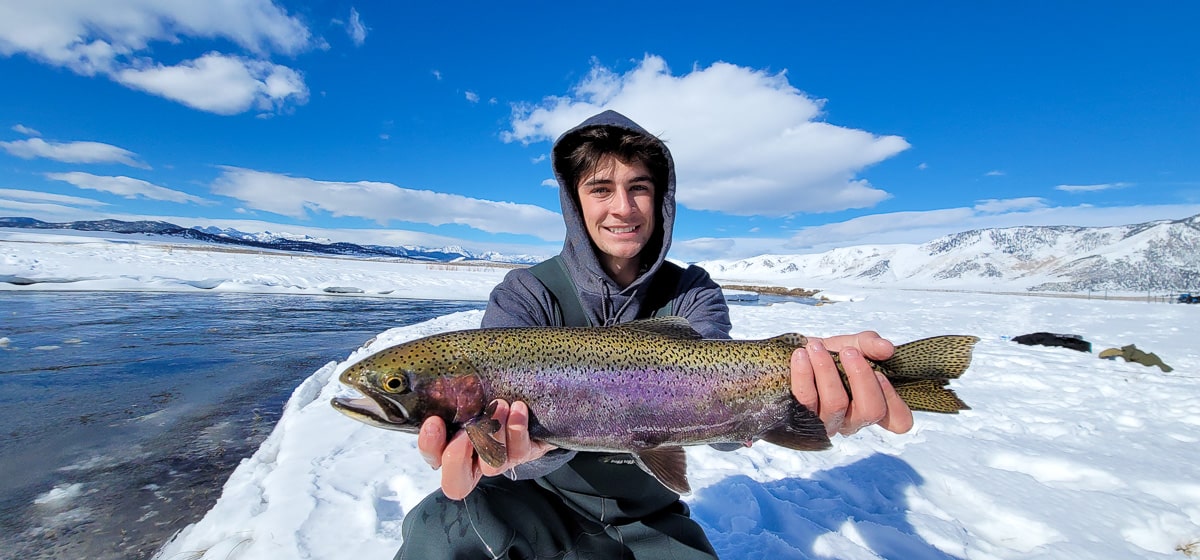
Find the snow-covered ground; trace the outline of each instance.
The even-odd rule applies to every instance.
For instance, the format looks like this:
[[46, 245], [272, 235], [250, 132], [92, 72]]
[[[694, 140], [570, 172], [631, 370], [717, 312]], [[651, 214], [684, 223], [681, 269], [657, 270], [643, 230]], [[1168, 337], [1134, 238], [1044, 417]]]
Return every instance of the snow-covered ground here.
[[[918, 414], [913, 431], [899, 436], [873, 428], [835, 440], [833, 450], [816, 453], [793, 452], [764, 443], [732, 453], [690, 447], [688, 472], [695, 492], [686, 498], [723, 558], [1126, 558], [1200, 558], [1200, 352], [1200, 306], [1144, 302], [855, 288], [843, 288], [835, 305], [734, 306], [735, 338], [761, 338], [792, 330], [818, 336], [872, 329], [897, 342], [950, 332], [981, 336], [970, 371], [952, 386], [973, 409], [957, 415]], [[400, 544], [400, 523], [406, 514], [439, 480], [417, 455], [413, 436], [376, 429], [341, 416], [328, 405], [329, 398], [344, 391], [336, 377], [350, 363], [388, 345], [445, 330], [477, 327], [481, 314], [469, 311], [382, 333], [370, 346], [314, 372], [294, 392], [277, 427], [254, 456], [244, 461], [226, 483], [222, 497], [203, 520], [187, 528], [160, 552], [159, 558], [390, 558]], [[247, 286], [248, 279], [271, 278], [253, 285], [319, 293], [328, 285], [353, 286], [368, 292], [481, 300], [504, 272], [332, 259], [157, 248], [144, 243], [34, 243], [0, 232], [0, 277], [96, 278], [85, 289], [193, 289], [186, 280], [200, 277], [225, 279], [211, 289]], [[1095, 353], [1015, 344], [1009, 337], [1037, 331], [1079, 334], [1093, 344]], [[1174, 371], [1096, 358], [1100, 350], [1130, 344], [1158, 354]], [[70, 499], [70, 489], [62, 489], [49, 499]]]
[[496, 266], [409, 263], [263, 251], [236, 247], [193, 243], [177, 238], [143, 235], [126, 235], [103, 232], [51, 231], [0, 229], [0, 289], [79, 290], [221, 291], [302, 294], [348, 293], [368, 296], [431, 299], [486, 300], [491, 289], [509, 269]]

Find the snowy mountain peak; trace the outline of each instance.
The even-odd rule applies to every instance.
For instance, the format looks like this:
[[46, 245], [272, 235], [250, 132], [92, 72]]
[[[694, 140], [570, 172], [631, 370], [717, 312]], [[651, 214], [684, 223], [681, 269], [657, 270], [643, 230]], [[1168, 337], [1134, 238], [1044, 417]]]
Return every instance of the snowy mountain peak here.
[[1200, 287], [1200, 215], [1180, 220], [1166, 220], [1114, 227], [1032, 226], [974, 230], [944, 236], [919, 245], [888, 245], [841, 248], [819, 254], [795, 255], [768, 255], [735, 261], [711, 261], [698, 263], [719, 278], [760, 279], [778, 284], [817, 285], [831, 283], [928, 287], [1073, 292], [1096, 290], [1131, 291], [1197, 291]]

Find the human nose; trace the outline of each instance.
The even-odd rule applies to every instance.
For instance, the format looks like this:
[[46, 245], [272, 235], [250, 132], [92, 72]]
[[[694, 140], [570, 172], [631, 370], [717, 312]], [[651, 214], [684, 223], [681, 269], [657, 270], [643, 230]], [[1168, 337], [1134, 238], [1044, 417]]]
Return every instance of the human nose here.
[[631, 213], [633, 209], [632, 197], [627, 189], [618, 189], [610, 199], [609, 204], [609, 209], [612, 214], [619, 215], [627, 215]]

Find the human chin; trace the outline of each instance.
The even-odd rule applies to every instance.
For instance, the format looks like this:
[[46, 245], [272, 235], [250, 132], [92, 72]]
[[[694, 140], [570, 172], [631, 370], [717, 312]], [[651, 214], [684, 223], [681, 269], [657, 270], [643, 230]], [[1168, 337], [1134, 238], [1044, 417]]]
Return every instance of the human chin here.
[[624, 259], [630, 259], [635, 258], [640, 254], [646, 243], [646, 240], [636, 239], [630, 239], [626, 240], [607, 240], [597, 244], [601, 251], [615, 258]]

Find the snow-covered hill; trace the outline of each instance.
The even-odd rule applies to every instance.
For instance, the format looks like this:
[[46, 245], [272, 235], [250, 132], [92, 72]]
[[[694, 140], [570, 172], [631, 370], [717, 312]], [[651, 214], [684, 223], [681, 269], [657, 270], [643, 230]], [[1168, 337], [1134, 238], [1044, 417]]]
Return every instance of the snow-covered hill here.
[[818, 254], [794, 255], [767, 255], [735, 261], [709, 261], [698, 263], [720, 280], [765, 281], [773, 285], [827, 285], [831, 282], [850, 285], [886, 285], [900, 287], [1021, 290], [1055, 292], [1120, 291], [1130, 292], [1200, 290], [1200, 214], [1186, 219], [1110, 227], [1032, 226], [968, 231], [939, 238], [920, 245], [883, 245], [846, 247]]
[[106, 220], [53, 223], [22, 217], [0, 217], [0, 228], [57, 229], [110, 232], [124, 234], [145, 234], [176, 237], [207, 243], [237, 245], [279, 251], [359, 257], [383, 257], [409, 259], [415, 261], [451, 262], [480, 260], [494, 262], [521, 264], [531, 264], [542, 261], [546, 256], [506, 255], [490, 251], [476, 255], [458, 246], [434, 248], [407, 245], [403, 246], [363, 245], [292, 233], [267, 231], [248, 233], [233, 229], [210, 226], [185, 228], [168, 222], [154, 221], [131, 222], [116, 220]]
[[[944, 236], [920, 245], [869, 245], [840, 248], [820, 254], [766, 255], [734, 261], [716, 260], [698, 263], [724, 284], [744, 282], [793, 287], [826, 288], [836, 285], [1080, 293], [1092, 291], [1135, 292], [1159, 292], [1200, 291], [1200, 214], [1189, 218], [1110, 227], [1034, 226], [975, 230]], [[440, 248], [360, 245], [280, 232], [245, 233], [236, 230], [212, 228], [186, 228], [163, 222], [124, 222], [113, 220], [53, 224], [27, 218], [0, 218], [0, 228], [66, 229], [173, 236], [208, 243], [243, 245], [279, 251], [360, 257], [392, 257], [427, 262], [450, 262], [470, 260], [525, 264], [537, 263], [546, 256], [500, 254], [492, 251], [474, 254], [456, 246]]]

